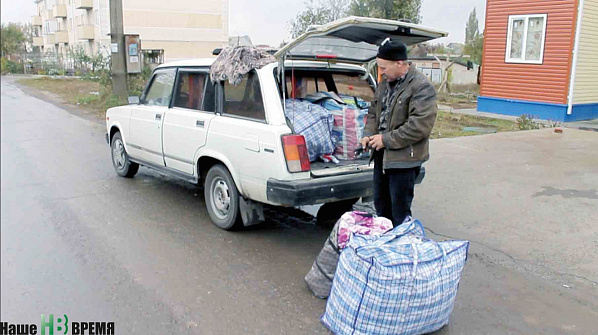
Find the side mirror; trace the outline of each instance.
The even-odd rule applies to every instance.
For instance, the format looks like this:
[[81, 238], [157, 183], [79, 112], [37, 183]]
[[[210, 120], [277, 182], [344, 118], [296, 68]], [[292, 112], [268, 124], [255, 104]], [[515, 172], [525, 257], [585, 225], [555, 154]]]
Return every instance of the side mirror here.
[[128, 104], [138, 104], [140, 103], [140, 99], [139, 96], [129, 96], [128, 99]]

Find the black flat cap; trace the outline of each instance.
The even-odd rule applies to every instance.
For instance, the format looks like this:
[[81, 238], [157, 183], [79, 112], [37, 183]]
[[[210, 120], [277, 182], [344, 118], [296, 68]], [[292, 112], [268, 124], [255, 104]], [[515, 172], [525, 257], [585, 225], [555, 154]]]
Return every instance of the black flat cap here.
[[407, 46], [403, 42], [399, 41], [394, 41], [387, 37], [381, 44], [378, 50], [377, 57], [382, 59], [396, 61], [403, 60], [407, 60]]

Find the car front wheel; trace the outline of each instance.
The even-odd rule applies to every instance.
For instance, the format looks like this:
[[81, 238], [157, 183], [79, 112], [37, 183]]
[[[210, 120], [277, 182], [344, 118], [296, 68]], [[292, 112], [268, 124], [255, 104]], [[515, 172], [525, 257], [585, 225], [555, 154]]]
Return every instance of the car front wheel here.
[[129, 157], [125, 149], [121, 134], [118, 131], [113, 137], [111, 143], [112, 160], [113, 166], [118, 175], [127, 178], [132, 178], [138, 171], [139, 165], [130, 161]]

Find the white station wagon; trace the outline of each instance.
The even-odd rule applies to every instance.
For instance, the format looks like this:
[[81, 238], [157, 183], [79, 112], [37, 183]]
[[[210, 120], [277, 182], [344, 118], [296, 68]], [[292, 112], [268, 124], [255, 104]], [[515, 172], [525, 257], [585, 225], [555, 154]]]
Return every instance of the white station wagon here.
[[201, 59], [163, 64], [155, 69], [141, 97], [129, 105], [112, 108], [106, 112], [107, 141], [111, 147], [113, 167], [120, 176], [133, 177], [142, 165], [162, 173], [204, 186], [206, 206], [212, 220], [219, 228], [228, 229], [255, 224], [263, 220], [263, 205], [292, 206], [324, 204], [318, 213], [318, 219], [347, 210], [360, 198], [373, 196], [373, 168], [367, 159], [343, 161], [339, 164], [309, 161], [304, 137], [295, 133], [292, 125], [284, 114], [284, 99], [289, 96], [290, 77], [299, 75], [309, 80], [307, 88], [311, 93], [323, 91], [358, 96], [366, 101], [372, 99], [376, 82], [363, 65], [375, 59], [378, 45], [387, 37], [399, 38], [409, 45], [445, 36], [444, 32], [404, 22], [369, 18], [349, 17], [311, 30], [287, 45], [274, 55], [279, 61], [247, 74], [238, 87], [222, 81], [212, 85], [208, 72], [214, 59]]

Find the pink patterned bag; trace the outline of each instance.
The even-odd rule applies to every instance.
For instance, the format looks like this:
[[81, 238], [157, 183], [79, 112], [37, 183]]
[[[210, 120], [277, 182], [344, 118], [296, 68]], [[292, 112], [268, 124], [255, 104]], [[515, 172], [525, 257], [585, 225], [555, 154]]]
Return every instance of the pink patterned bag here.
[[330, 293], [334, 276], [341, 251], [347, 244], [354, 234], [372, 235], [379, 235], [393, 228], [392, 222], [385, 218], [374, 217], [366, 212], [347, 212], [338, 220], [308, 273], [305, 277], [305, 281], [307, 285], [317, 298], [327, 298]]
[[393, 228], [392, 220], [382, 217], [374, 217], [370, 214], [366, 212], [358, 212], [354, 211], [345, 213], [340, 219], [337, 239], [339, 249], [343, 249], [349, 241], [353, 234], [370, 235], [380, 235]]

